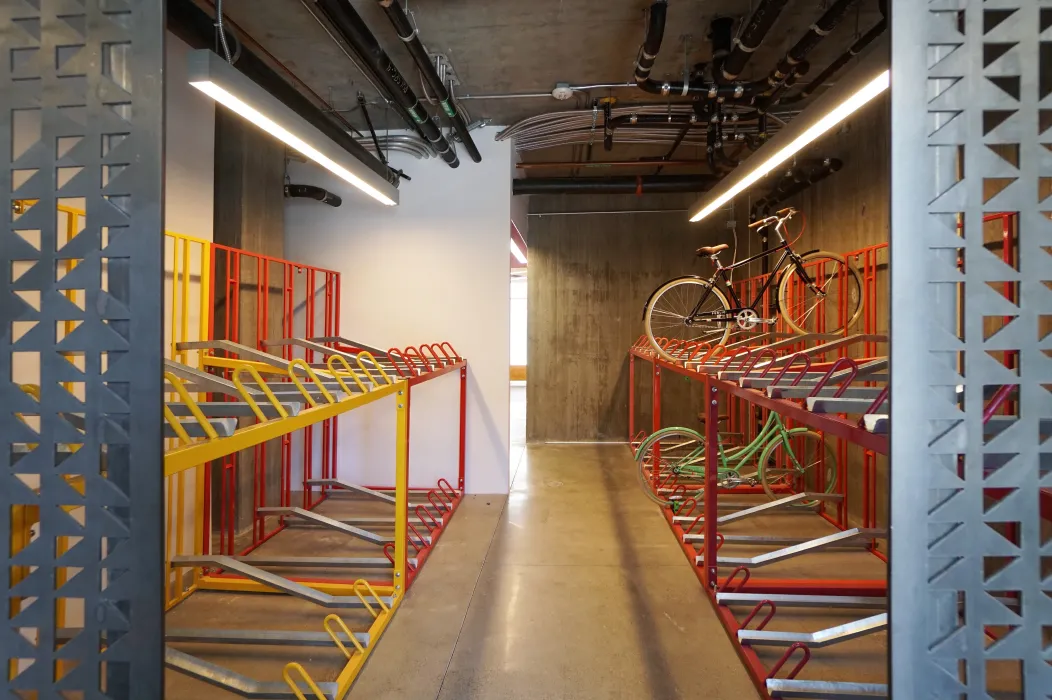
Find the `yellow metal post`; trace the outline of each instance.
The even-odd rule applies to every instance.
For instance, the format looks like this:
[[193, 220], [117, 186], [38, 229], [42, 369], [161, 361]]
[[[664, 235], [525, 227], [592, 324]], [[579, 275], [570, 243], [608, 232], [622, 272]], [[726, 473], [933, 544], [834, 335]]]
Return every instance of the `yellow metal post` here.
[[393, 598], [393, 605], [397, 607], [406, 588], [408, 498], [408, 456], [409, 452], [408, 409], [408, 384], [403, 381], [398, 383], [396, 410], [395, 497], [395, 524]]

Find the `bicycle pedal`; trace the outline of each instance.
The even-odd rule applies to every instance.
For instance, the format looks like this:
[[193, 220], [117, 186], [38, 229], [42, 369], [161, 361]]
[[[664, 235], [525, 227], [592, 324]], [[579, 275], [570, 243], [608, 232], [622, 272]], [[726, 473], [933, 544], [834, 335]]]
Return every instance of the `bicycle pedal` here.
[[769, 319], [756, 319], [757, 324], [758, 323], [772, 325], [770, 324], [774, 324], [779, 320], [776, 318], [771, 318]]

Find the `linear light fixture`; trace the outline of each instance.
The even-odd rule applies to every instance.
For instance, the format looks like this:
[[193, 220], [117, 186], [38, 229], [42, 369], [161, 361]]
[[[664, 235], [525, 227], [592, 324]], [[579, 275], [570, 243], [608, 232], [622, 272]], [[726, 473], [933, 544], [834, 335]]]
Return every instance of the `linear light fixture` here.
[[189, 83], [204, 93], [350, 184], [385, 205], [392, 206], [398, 204], [398, 189], [348, 152], [286, 105], [209, 49], [190, 51], [188, 59]]
[[[851, 73], [862, 74], [862, 83], [852, 81], [847, 90], [831, 89], [752, 156], [758, 164], [748, 170], [752, 164], [749, 160], [741, 167], [745, 174], [739, 176], [731, 175], [710, 192], [703, 200], [689, 210], [695, 213], [690, 217], [690, 222], [699, 222], [759, 181], [774, 169], [780, 166], [853, 113], [888, 89], [890, 84], [890, 72], [887, 68], [887, 56], [878, 54], [854, 69]], [[806, 120], [810, 109], [817, 110], [812, 114], [822, 114], [819, 118], [798, 125], [797, 120]]]
[[527, 258], [519, 247], [514, 239], [510, 239], [510, 249], [512, 254], [515, 258], [520, 264], [527, 264]]

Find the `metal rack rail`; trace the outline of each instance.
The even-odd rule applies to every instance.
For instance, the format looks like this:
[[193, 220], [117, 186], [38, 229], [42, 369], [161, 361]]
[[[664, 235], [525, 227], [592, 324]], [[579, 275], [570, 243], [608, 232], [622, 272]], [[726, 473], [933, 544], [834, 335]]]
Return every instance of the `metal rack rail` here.
[[[753, 486], [723, 487], [717, 477], [717, 460], [705, 460], [704, 476], [694, 478], [661, 472], [660, 454], [650, 466], [652, 487], [675, 505], [664, 512], [762, 697], [887, 697], [883, 685], [796, 679], [816, 649], [883, 631], [886, 624], [887, 587], [885, 578], [833, 580], [822, 576], [785, 578], [753, 576], [756, 570], [805, 557], [821, 562], [822, 551], [874, 553], [874, 562], [884, 558], [876, 546], [887, 533], [875, 523], [875, 472], [868, 457], [864, 471], [862, 526], [848, 523], [846, 475], [840, 473], [836, 492], [826, 493], [822, 488], [780, 494], [777, 500], [730, 502], [724, 496], [749, 496], [763, 491]], [[888, 453], [887, 433], [867, 430], [864, 418], [882, 408], [887, 399], [887, 360], [870, 354], [888, 339], [873, 333], [834, 337], [819, 335], [783, 337], [773, 332], [758, 338], [722, 346], [664, 347], [679, 361], [671, 362], [657, 356], [643, 337], [630, 350], [630, 432], [636, 445], [648, 432], [635, 430], [635, 363], [641, 361], [652, 367], [651, 432], [661, 429], [661, 376], [668, 372], [700, 383], [705, 454], [717, 454], [721, 421], [732, 423], [727, 431], [747, 430], [759, 422], [756, 413], [777, 412], [791, 425], [808, 427], [826, 438], [853, 444], [875, 455]], [[802, 503], [837, 528], [831, 533], [801, 537], [782, 531], [764, 535], [728, 534], [726, 527], [770, 514], [801, 510]], [[778, 629], [778, 608], [812, 608], [852, 618], [820, 630]], [[769, 666], [760, 658], [763, 646], [783, 651], [782, 656]], [[791, 657], [802, 654], [786, 679], [776, 677]], [[723, 547], [746, 548], [743, 555], [728, 555]], [[854, 611], [870, 610], [869, 615], [853, 618]], [[743, 609], [748, 613], [740, 620], [734, 611]]]

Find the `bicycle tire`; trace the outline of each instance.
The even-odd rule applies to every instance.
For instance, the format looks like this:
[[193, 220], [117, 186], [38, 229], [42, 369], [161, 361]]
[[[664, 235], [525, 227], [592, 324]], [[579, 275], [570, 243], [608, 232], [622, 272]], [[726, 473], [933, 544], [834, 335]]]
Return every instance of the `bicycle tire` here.
[[[836, 455], [831, 446], [826, 443], [824, 436], [807, 428], [793, 428], [785, 432], [791, 438], [803, 438], [816, 441], [826, 452], [825, 462], [826, 482], [824, 493], [832, 493], [837, 487], [838, 475]], [[777, 434], [764, 448], [757, 463], [757, 475], [764, 492], [773, 500], [785, 496], [776, 492], [770, 478], [773, 471], [769, 468], [774, 452], [784, 445], [781, 435]], [[813, 507], [818, 501], [804, 501], [794, 505], [801, 507]], [[786, 470], [776, 470], [782, 473]]]
[[[653, 319], [654, 313], [660, 301], [672, 292], [675, 288], [687, 285], [695, 285], [702, 289], [709, 289], [720, 303], [725, 311], [730, 311], [730, 303], [725, 294], [717, 287], [705, 280], [694, 277], [682, 277], [667, 281], [653, 293], [647, 303], [644, 314], [644, 325], [645, 331], [651, 345], [657, 354], [668, 361], [676, 362], [680, 359], [666, 352], [657, 339], [667, 337], [668, 331], [661, 328], [655, 329]], [[717, 330], [705, 342], [719, 341], [712, 344], [725, 344], [732, 331], [732, 323], [728, 322], [722, 333]], [[693, 337], [669, 338], [687, 342], [700, 339]], [[688, 293], [685, 298], [689, 299], [694, 298]], [[684, 324], [682, 328], [693, 328]]]
[[[804, 254], [801, 258], [804, 265], [822, 260], [831, 261], [843, 266], [848, 276], [847, 287], [848, 304], [854, 307], [847, 310], [846, 323], [840, 323], [840, 318], [835, 321], [836, 328], [824, 328], [821, 333], [836, 334], [855, 324], [861, 316], [864, 304], [862, 279], [858, 272], [850, 262], [838, 254], [820, 250]], [[790, 311], [792, 305], [789, 298], [790, 287], [794, 279], [798, 279], [795, 268], [789, 265], [783, 269], [778, 288], [778, 305], [779, 315], [795, 333], [804, 334], [816, 332], [812, 329], [808, 329], [799, 323], [799, 319], [795, 319]], [[852, 293], [857, 302], [852, 301]]]
[[698, 432], [688, 428], [671, 427], [659, 430], [649, 436], [641, 443], [634, 456], [637, 465], [636, 472], [645, 495], [653, 502], [664, 508], [672, 505], [673, 501], [654, 492], [652, 488], [651, 477], [647, 473], [647, 456], [654, 444], [664, 439], [677, 434], [681, 434], [685, 437], [696, 441], [703, 450], [704, 444], [704, 437]]

